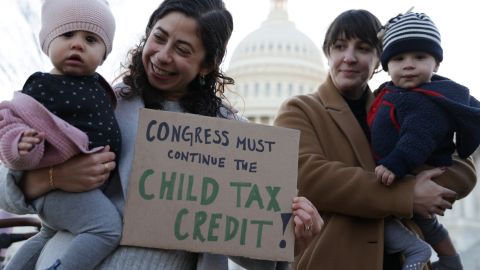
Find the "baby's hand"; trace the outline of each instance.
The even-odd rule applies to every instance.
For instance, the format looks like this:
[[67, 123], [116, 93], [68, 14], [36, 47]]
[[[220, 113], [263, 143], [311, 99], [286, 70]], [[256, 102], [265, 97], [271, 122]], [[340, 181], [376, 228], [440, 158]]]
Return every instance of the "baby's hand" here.
[[33, 149], [36, 144], [38, 144], [42, 141], [44, 137], [44, 133], [42, 132], [37, 132], [37, 131], [33, 129], [29, 129], [29, 130], [24, 131], [22, 135], [18, 144], [18, 149], [20, 156], [22, 156], [27, 154]]
[[388, 186], [392, 184], [396, 177], [394, 173], [389, 170], [389, 169], [382, 165], [380, 165], [375, 168], [375, 173], [377, 177], [377, 179], [381, 181], [384, 185]]

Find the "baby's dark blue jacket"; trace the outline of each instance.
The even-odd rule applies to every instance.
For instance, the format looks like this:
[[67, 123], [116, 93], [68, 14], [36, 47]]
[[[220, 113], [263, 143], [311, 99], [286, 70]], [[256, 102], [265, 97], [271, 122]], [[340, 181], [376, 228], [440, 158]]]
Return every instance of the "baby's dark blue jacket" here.
[[434, 166], [450, 166], [452, 162], [452, 154], [456, 150], [461, 158], [466, 158], [474, 152], [480, 143], [480, 102], [470, 95], [468, 88], [441, 76], [434, 75], [431, 82], [420, 85], [413, 89], [403, 89], [394, 86], [392, 82], [388, 82], [381, 85], [375, 100], [367, 116], [371, 134], [371, 145], [374, 157], [378, 165], [383, 165], [393, 172], [399, 179], [422, 164], [428, 164]]

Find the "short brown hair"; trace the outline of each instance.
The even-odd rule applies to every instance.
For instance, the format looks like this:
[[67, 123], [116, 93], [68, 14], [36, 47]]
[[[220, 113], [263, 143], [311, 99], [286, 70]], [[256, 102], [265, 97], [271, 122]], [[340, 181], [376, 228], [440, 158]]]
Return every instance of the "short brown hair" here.
[[377, 37], [377, 33], [381, 30], [382, 26], [378, 18], [367, 10], [357, 9], [353, 9], [345, 11], [336, 17], [327, 30], [322, 48], [325, 55], [329, 57], [329, 49], [340, 37], [344, 37], [348, 39], [357, 38], [367, 43], [375, 48], [379, 57], [382, 51], [382, 41]]

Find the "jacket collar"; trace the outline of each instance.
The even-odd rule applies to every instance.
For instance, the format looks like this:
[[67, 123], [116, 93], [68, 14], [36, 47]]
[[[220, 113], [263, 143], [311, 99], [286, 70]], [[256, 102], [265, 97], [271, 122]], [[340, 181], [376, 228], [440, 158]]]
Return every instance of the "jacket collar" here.
[[[322, 84], [316, 94], [333, 120], [348, 140], [360, 164], [360, 166], [368, 170], [373, 170], [375, 167], [375, 163], [373, 159], [369, 143], [360, 125], [351, 111], [347, 103], [341, 95], [339, 91], [335, 86], [330, 76], [328, 76], [326, 82]], [[367, 111], [373, 101], [373, 95], [370, 89], [367, 87], [368, 95], [366, 109]]]

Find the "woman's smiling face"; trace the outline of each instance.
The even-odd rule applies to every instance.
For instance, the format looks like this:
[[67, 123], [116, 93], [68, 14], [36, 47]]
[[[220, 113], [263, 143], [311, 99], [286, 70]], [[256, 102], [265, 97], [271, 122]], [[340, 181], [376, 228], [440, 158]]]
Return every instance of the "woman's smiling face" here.
[[158, 90], [164, 92], [164, 97], [168, 100], [178, 100], [186, 94], [188, 85], [199, 75], [204, 75], [209, 71], [204, 66], [205, 49], [201, 39], [198, 35], [198, 26], [196, 20], [180, 12], [172, 11], [157, 21], [146, 41], [142, 55], [142, 61], [150, 84]]
[[357, 38], [345, 39], [347, 38], [340, 38], [333, 44], [329, 50], [328, 61], [330, 68], [330, 74], [333, 82], [342, 95], [350, 99], [357, 99], [361, 97], [367, 86], [368, 82], [371, 78], [375, 70], [378, 65], [379, 61], [375, 48], [363, 41]]

